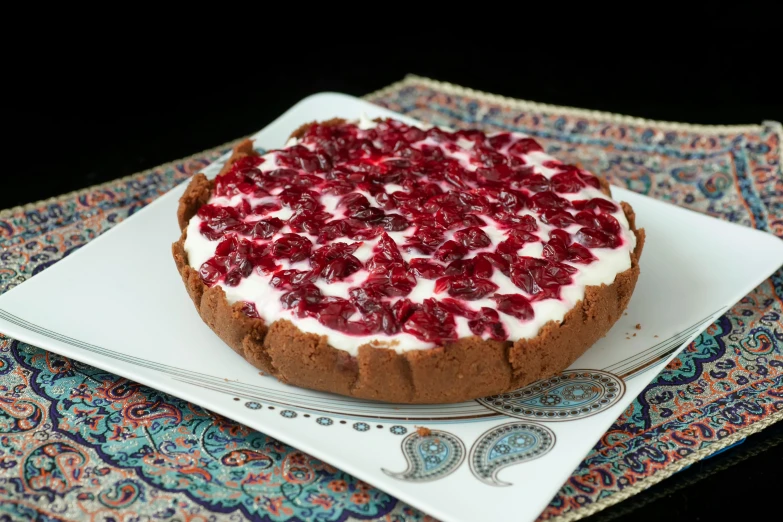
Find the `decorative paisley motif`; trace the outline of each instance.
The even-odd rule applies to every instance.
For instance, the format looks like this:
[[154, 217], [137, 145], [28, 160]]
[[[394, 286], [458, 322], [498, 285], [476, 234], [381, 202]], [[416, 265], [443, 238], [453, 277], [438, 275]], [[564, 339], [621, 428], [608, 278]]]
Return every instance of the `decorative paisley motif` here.
[[740, 342], [740, 346], [744, 352], [753, 358], [761, 356], [770, 356], [775, 350], [775, 345], [774, 334], [764, 327], [758, 327], [749, 331], [747, 336]]
[[523, 388], [503, 394], [478, 399], [479, 403], [491, 409], [515, 418], [542, 421], [566, 421], [593, 415], [607, 409], [616, 403], [625, 394], [625, 385], [622, 379], [610, 373], [598, 370], [570, 370], [552, 378], [538, 381]]
[[244, 450], [235, 450], [230, 452], [222, 457], [221, 461], [225, 466], [236, 467], [252, 464], [253, 467], [264, 469], [270, 467], [272, 464], [272, 460], [265, 454], [259, 451], [242, 449]]
[[138, 384], [123, 378], [119, 378], [116, 382], [108, 381], [97, 387], [99, 394], [104, 398], [111, 401], [121, 401], [130, 398], [142, 387]]
[[555, 434], [547, 427], [531, 423], [514, 422], [498, 426], [484, 433], [474, 444], [470, 451], [469, 462], [470, 468], [475, 477], [486, 484], [494, 486], [510, 486], [511, 484], [497, 479], [498, 472], [507, 467], [536, 459], [549, 452], [555, 446]]
[[698, 185], [703, 195], [711, 199], [719, 199], [724, 196], [726, 189], [730, 188], [732, 184], [732, 176], [727, 172], [716, 172], [708, 177], [699, 180]]
[[45, 419], [44, 408], [37, 403], [32, 401], [5, 397], [0, 397], [0, 433], [5, 433], [9, 434], [25, 432], [36, 429]]
[[123, 417], [135, 427], [143, 425], [149, 425], [156, 420], [163, 419], [170, 419], [172, 423], [177, 423], [181, 422], [181, 412], [171, 405], [161, 401], [140, 401], [142, 402], [133, 403], [126, 405], [123, 409]]
[[98, 494], [98, 501], [107, 507], [114, 509], [119, 509], [132, 505], [141, 495], [141, 488], [136, 482], [129, 480], [123, 480], [113, 485], [108, 489]]
[[402, 440], [402, 450], [408, 465], [406, 470], [402, 472], [392, 472], [382, 468], [382, 471], [388, 475], [399, 479], [414, 482], [423, 482], [436, 480], [445, 477], [458, 468], [465, 458], [466, 450], [462, 441], [453, 434], [440, 430], [431, 430], [429, 434], [424, 436], [415, 431]]
[[87, 460], [86, 456], [77, 448], [67, 443], [55, 442], [42, 445], [32, 451], [26, 458], [24, 462], [24, 473], [23, 480], [29, 489], [45, 495], [51, 499], [64, 494], [70, 490], [81, 481]]

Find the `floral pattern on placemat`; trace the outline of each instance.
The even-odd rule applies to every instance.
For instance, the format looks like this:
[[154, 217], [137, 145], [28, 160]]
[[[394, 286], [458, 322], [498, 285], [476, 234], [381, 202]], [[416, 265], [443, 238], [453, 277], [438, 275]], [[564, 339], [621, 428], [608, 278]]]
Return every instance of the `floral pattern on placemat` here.
[[[99, 519], [103, 514], [138, 520], [163, 520], [180, 515], [195, 521], [230, 515], [266, 521], [297, 520], [343, 521], [348, 520], [422, 521], [433, 519], [359, 480], [271, 438], [191, 404], [111, 374], [0, 336], [0, 516], [48, 520]], [[780, 124], [718, 128], [667, 124], [531, 104], [483, 94], [413, 77], [368, 97], [370, 101], [433, 124], [519, 130], [537, 137], [549, 152], [608, 178], [612, 183], [684, 207], [783, 236], [783, 183]], [[542, 514], [541, 519], [575, 520], [613, 503], [764, 426], [783, 418], [783, 271], [778, 271], [710, 326], [653, 381], [603, 437]], [[40, 272], [120, 222], [221, 155], [223, 148], [77, 193], [0, 213], [0, 291], [6, 291]]]

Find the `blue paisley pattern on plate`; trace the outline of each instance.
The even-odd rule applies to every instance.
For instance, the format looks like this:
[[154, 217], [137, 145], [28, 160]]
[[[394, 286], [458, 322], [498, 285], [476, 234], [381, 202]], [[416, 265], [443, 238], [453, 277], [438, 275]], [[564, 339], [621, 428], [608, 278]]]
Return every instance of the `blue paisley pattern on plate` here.
[[555, 446], [555, 434], [547, 427], [531, 423], [515, 422], [501, 425], [491, 429], [482, 435], [474, 444], [470, 452], [469, 461], [471, 470], [475, 477], [486, 484], [496, 486], [510, 486], [511, 484], [498, 479], [497, 475], [503, 469], [539, 458], [549, 452]]
[[450, 474], [458, 468], [465, 458], [466, 450], [462, 441], [454, 435], [441, 430], [430, 430], [428, 434], [422, 435], [416, 430], [402, 440], [402, 451], [407, 463], [407, 468], [402, 472], [394, 472], [382, 469], [388, 475], [403, 480], [415, 482], [422, 482], [440, 479]]
[[[124, 520], [219, 519], [242, 516], [255, 521], [311, 520], [342, 522], [350, 518], [385, 522], [432, 521], [430, 517], [350, 476], [273, 439], [171, 397], [104, 372], [57, 357], [0, 335], [0, 480], [0, 518], [31, 520], [96, 520], [109, 516]], [[370, 101], [430, 123], [523, 131], [535, 136], [548, 152], [642, 194], [783, 237], [783, 181], [780, 126], [771, 122], [754, 128], [720, 130], [679, 128], [653, 122], [621, 121], [518, 105], [414, 78], [371, 97]], [[783, 412], [783, 269], [758, 286], [706, 330], [659, 374], [616, 422], [577, 469], [541, 515], [542, 520], [575, 513], [607, 500], [681, 460]], [[0, 292], [6, 291], [56, 263], [208, 165], [227, 150], [221, 148], [84, 191], [11, 211], [0, 211]], [[124, 419], [123, 407], [133, 402], [146, 403], [146, 409], [124, 410], [136, 425]], [[356, 431], [374, 431], [368, 422], [356, 422]], [[309, 423], [308, 430], [340, 429]], [[260, 402], [247, 402], [247, 408], [261, 410]], [[386, 432], [390, 444], [400, 439]]]
[[593, 415], [607, 409], [617, 402], [625, 394], [625, 385], [622, 379], [608, 372], [596, 370], [570, 370], [551, 378], [538, 381], [518, 390], [502, 394], [479, 399], [478, 402], [491, 409], [515, 418], [545, 421], [566, 421]]

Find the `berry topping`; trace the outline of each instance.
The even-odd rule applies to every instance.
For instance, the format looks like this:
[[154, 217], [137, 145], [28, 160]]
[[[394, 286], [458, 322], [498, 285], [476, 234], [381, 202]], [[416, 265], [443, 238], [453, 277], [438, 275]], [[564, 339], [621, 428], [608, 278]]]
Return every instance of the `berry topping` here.
[[[620, 206], [599, 194], [600, 180], [577, 166], [547, 158], [537, 140], [507, 131], [489, 135], [477, 130], [446, 131], [435, 127], [425, 130], [387, 119], [369, 128], [350, 123], [311, 124], [291, 146], [261, 156], [245, 152], [232, 159], [214, 182], [212, 199], [197, 211], [197, 231], [215, 252], [196, 269], [205, 285], [232, 287], [246, 317], [275, 321], [270, 303], [279, 303], [280, 317], [316, 319], [323, 327], [352, 336], [393, 336], [407, 333], [425, 343], [445, 343], [470, 334], [487, 339], [506, 340], [513, 336], [516, 323], [535, 320], [538, 301], [561, 298], [561, 288], [574, 284], [574, 273], [600, 265], [601, 254], [593, 249], [618, 248], [625, 245]], [[270, 295], [247, 295], [260, 282], [269, 287]]]

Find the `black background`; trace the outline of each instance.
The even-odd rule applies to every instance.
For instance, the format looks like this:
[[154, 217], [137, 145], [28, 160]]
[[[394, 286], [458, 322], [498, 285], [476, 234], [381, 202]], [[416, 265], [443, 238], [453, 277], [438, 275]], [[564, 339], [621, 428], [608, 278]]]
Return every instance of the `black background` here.
[[[555, 36], [538, 36], [522, 31], [505, 38], [475, 37], [458, 46], [451, 31], [424, 39], [414, 36], [382, 37], [384, 29], [373, 29], [373, 38], [359, 46], [306, 38], [307, 52], [301, 56], [288, 44], [282, 53], [257, 53], [237, 43], [230, 51], [220, 52], [208, 41], [185, 37], [174, 46], [143, 47], [137, 43], [148, 35], [137, 34], [123, 46], [95, 38], [59, 40], [43, 57], [9, 56], [9, 76], [4, 125], [12, 137], [6, 143], [7, 162], [0, 194], [0, 209], [27, 203], [126, 175], [212, 147], [258, 130], [305, 96], [324, 90], [362, 96], [413, 73], [516, 98], [622, 113], [652, 119], [711, 124], [741, 124], [783, 119], [780, 70], [781, 43], [772, 27], [760, 27], [758, 19], [749, 35], [736, 33], [739, 21], [729, 16], [724, 20], [700, 20], [705, 34], [685, 41], [682, 27], [651, 31], [629, 27], [622, 35], [611, 29], [593, 32], [590, 40], [579, 29], [563, 28]], [[697, 464], [641, 494], [593, 517], [597, 520], [712, 520], [743, 512], [756, 518], [768, 516], [777, 510], [783, 450], [783, 428], [779, 423], [730, 451]]]

